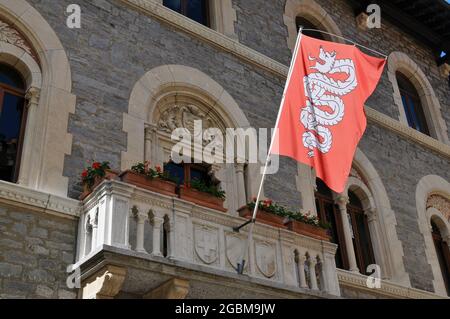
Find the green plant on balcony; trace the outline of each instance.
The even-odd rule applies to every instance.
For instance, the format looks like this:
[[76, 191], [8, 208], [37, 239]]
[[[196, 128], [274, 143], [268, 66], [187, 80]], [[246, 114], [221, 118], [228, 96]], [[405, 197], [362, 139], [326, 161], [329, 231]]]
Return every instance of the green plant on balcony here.
[[190, 183], [190, 187], [201, 192], [209, 194], [217, 198], [221, 199], [225, 199], [226, 195], [225, 191], [219, 189], [218, 187], [214, 185], [210, 185], [201, 180], [197, 179], [192, 179]]
[[[327, 223], [320, 221], [317, 216], [313, 215], [310, 213], [295, 212], [290, 210], [283, 206], [279, 205], [275, 203], [269, 199], [259, 201], [258, 205], [258, 209], [278, 216], [284, 217], [289, 219], [325, 229], [330, 229], [331, 225]], [[252, 210], [255, 208], [256, 202], [256, 198], [254, 198], [253, 201], [247, 204], [247, 207]]]

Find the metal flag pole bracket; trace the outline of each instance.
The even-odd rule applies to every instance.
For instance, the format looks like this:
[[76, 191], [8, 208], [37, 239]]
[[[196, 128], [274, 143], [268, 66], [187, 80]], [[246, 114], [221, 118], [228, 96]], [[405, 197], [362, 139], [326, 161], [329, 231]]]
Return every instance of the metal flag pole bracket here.
[[255, 223], [256, 221], [255, 219], [251, 219], [247, 221], [241, 225], [236, 227], [233, 227], [233, 231], [239, 233], [241, 229], [250, 224], [251, 223]]

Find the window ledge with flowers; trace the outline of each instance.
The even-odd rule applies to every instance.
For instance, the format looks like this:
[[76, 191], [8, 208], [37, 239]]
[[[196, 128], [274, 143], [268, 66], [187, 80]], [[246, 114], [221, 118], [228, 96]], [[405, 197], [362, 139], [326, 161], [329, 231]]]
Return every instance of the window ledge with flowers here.
[[81, 179], [83, 187], [83, 192], [78, 199], [82, 200], [88, 196], [103, 180], [108, 179], [114, 179], [118, 176], [118, 172], [111, 170], [109, 162], [94, 162], [92, 165], [83, 170], [81, 175]]
[[[279, 228], [287, 229], [300, 234], [321, 240], [329, 241], [330, 239], [329, 233], [330, 225], [322, 222], [315, 216], [310, 213], [298, 212], [291, 211], [284, 207], [274, 203], [269, 199], [258, 202], [257, 217], [257, 221], [269, 225]], [[252, 218], [253, 212], [256, 205], [256, 198], [245, 206], [239, 209], [240, 216], [250, 219]]]
[[165, 171], [159, 166], [151, 167], [149, 161], [135, 165], [130, 169], [119, 173], [111, 170], [108, 162], [100, 163], [96, 162], [82, 172], [82, 180], [84, 191], [80, 197], [81, 200], [87, 197], [104, 179], [118, 179], [123, 182], [157, 193], [169, 196], [175, 196], [181, 199], [206, 207], [224, 212], [227, 210], [223, 207], [225, 199], [225, 192], [221, 190], [215, 185], [209, 185], [203, 181], [195, 179], [191, 180], [189, 185], [180, 185], [178, 178]]

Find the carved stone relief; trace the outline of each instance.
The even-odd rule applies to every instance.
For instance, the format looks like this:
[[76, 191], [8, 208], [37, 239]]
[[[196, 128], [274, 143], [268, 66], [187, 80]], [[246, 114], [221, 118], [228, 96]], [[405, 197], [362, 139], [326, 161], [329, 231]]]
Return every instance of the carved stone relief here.
[[276, 262], [276, 250], [273, 244], [265, 242], [255, 242], [255, 246], [256, 264], [258, 269], [265, 277], [270, 278], [274, 277], [276, 273], [277, 269]]
[[218, 243], [218, 233], [217, 229], [213, 228], [203, 225], [196, 225], [194, 232], [195, 249], [196, 253], [200, 260], [206, 264], [212, 264], [218, 260], [218, 250], [219, 252]]
[[33, 51], [21, 34], [15, 29], [7, 23], [3, 21], [0, 20], [0, 41], [3, 42], [13, 45], [25, 51], [37, 61], [37, 59]]
[[[233, 268], [237, 270], [237, 263], [240, 263], [242, 260], [243, 251], [243, 247], [245, 243], [246, 238], [235, 234], [230, 233], [225, 236], [226, 254], [228, 264]], [[245, 271], [248, 267], [249, 262], [248, 255], [248, 250], [245, 256], [246, 264], [243, 266]]]
[[428, 208], [427, 209], [431, 207], [435, 208], [442, 213], [443, 217], [449, 221], [450, 223], [450, 200], [449, 200], [442, 196], [435, 194], [428, 197], [426, 208]]

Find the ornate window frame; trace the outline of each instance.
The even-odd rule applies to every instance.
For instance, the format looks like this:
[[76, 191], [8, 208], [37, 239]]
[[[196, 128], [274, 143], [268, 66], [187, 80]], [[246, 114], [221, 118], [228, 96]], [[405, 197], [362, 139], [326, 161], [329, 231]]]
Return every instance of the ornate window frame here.
[[399, 115], [398, 120], [405, 125], [408, 126], [407, 119], [402, 100], [396, 76], [396, 72], [400, 72], [409, 79], [416, 89], [420, 97], [422, 106], [430, 131], [431, 136], [439, 141], [448, 145], [450, 144], [446, 122], [443, 118], [441, 112], [441, 107], [432, 87], [426, 76], [420, 68], [409, 56], [402, 52], [396, 51], [390, 54], [388, 58], [388, 76], [393, 88], [393, 96], [395, 105], [398, 107]]
[[[162, 165], [164, 160], [163, 154], [168, 154], [164, 150], [170, 141], [170, 135], [158, 132], [154, 122], [159, 117], [157, 107], [166, 97], [172, 98], [175, 92], [183, 99], [196, 99], [214, 109], [215, 116], [221, 119], [226, 127], [248, 129], [250, 125], [245, 115], [231, 96], [224, 88], [204, 73], [191, 67], [180, 65], [162, 65], [149, 71], [135, 84], [130, 97], [128, 113], [124, 113], [123, 129], [127, 134], [127, 150], [122, 152], [121, 165], [122, 170], [128, 169], [133, 165], [149, 158], [156, 164]], [[240, 204], [245, 204], [248, 199], [241, 197], [245, 192], [244, 168], [239, 164], [234, 167], [226, 167], [216, 168], [218, 179], [222, 181], [222, 186], [227, 193], [227, 199], [225, 205], [231, 213], [236, 212]], [[251, 184], [256, 190], [257, 182], [252, 180]]]
[[[27, 95], [29, 111], [26, 128], [18, 183], [23, 186], [49, 193], [62, 196], [67, 196], [68, 186], [68, 178], [63, 176], [64, 156], [71, 154], [72, 136], [67, 133], [69, 114], [75, 112], [75, 97], [71, 92], [71, 77], [70, 66], [64, 49], [56, 34], [40, 13], [24, 0], [0, 1], [0, 18], [18, 33], [6, 32], [0, 44], [0, 60], [16, 68], [23, 75], [26, 80], [28, 91]], [[16, 39], [12, 39], [7, 37], [23, 37]]]
[[437, 220], [443, 236], [450, 237], [450, 221], [435, 207], [427, 207], [428, 198], [432, 195], [438, 195], [450, 200], [450, 183], [445, 180], [441, 177], [436, 175], [429, 175], [422, 178], [419, 182], [416, 189], [416, 204], [418, 216], [419, 229], [424, 238], [426, 258], [432, 269], [434, 290], [436, 294], [443, 296], [447, 296], [446, 290], [442, 276], [441, 270], [432, 237], [431, 220]]
[[[209, 11], [211, 24], [211, 28], [233, 39], [237, 40], [239, 38], [235, 32], [235, 23], [237, 20], [236, 10], [234, 8], [232, 4], [232, 0], [210, 0], [209, 7]], [[164, 0], [156, 0], [154, 1], [162, 5]], [[146, 0], [150, 2], [152, 0]]]
[[[336, 199], [348, 197], [348, 190], [353, 191], [360, 199], [362, 203], [369, 220], [369, 227], [376, 261], [381, 268], [383, 278], [397, 284], [407, 287], [411, 287], [409, 276], [406, 271], [403, 260], [404, 253], [402, 245], [398, 237], [396, 229], [397, 222], [395, 214], [391, 207], [390, 201], [386, 190], [381, 179], [374, 166], [359, 147], [356, 151], [353, 163], [354, 168], [343, 193], [339, 194], [335, 194]], [[301, 192], [303, 209], [309, 210], [317, 214], [314, 198], [314, 190], [316, 187], [316, 178], [314, 170], [305, 165], [299, 164], [299, 174], [297, 177], [297, 183]], [[307, 196], [312, 196], [309, 200]]]
[[[298, 33], [297, 30], [296, 19], [299, 15], [312, 23], [324, 29], [325, 31], [342, 37], [342, 33], [337, 25], [332, 18], [318, 3], [313, 0], [287, 0], [283, 17], [284, 23], [286, 26], [288, 33], [287, 41], [289, 49], [293, 52], [295, 48], [295, 45]], [[336, 42], [342, 42], [341, 38], [327, 35], [325, 36]]]
[[403, 259], [404, 254], [402, 245], [397, 235], [396, 227], [397, 223], [395, 214], [391, 207], [389, 197], [380, 177], [375, 168], [363, 152], [358, 148], [355, 154], [353, 165], [354, 169], [357, 173], [350, 177], [343, 195], [347, 196], [348, 190], [352, 190], [360, 199], [368, 218], [370, 232], [374, 251], [375, 259], [381, 268], [383, 278], [407, 287], [411, 287], [409, 276], [405, 269]]

